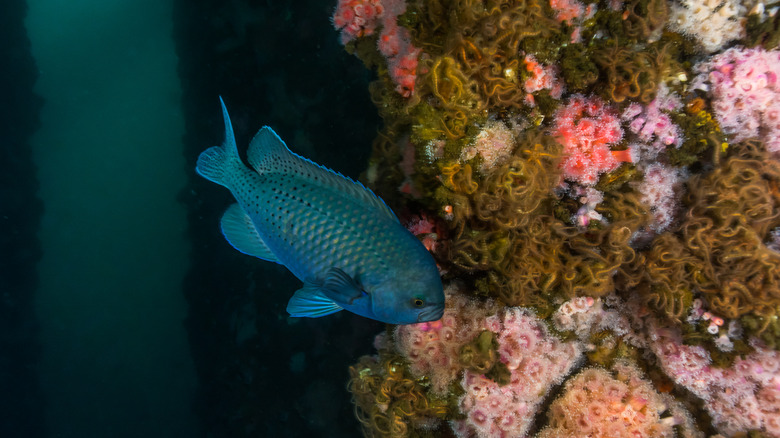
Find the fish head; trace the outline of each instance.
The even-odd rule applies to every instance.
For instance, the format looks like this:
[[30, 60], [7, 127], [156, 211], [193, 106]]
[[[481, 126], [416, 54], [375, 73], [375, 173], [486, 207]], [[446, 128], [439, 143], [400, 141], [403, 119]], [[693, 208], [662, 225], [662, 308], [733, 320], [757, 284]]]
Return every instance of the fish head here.
[[443, 316], [445, 301], [442, 283], [437, 269], [434, 263], [432, 271], [428, 266], [422, 267], [418, 265], [409, 264], [395, 269], [397, 272], [377, 287], [371, 294], [373, 313], [378, 320], [392, 324], [410, 324], [438, 320]]

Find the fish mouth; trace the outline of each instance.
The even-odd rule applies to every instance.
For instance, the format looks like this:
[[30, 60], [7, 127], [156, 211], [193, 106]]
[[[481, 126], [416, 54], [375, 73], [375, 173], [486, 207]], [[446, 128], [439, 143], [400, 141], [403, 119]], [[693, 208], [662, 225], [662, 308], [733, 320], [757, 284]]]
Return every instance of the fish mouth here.
[[424, 322], [440, 320], [443, 315], [444, 311], [444, 306], [439, 306], [431, 308], [425, 310], [418, 315], [417, 322]]

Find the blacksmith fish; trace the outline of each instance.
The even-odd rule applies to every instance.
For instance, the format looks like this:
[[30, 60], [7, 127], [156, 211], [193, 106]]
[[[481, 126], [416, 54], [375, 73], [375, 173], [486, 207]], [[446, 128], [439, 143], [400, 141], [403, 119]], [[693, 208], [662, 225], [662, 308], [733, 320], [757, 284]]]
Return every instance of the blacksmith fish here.
[[222, 145], [209, 148], [199, 156], [196, 169], [200, 175], [229, 189], [238, 202], [227, 209], [221, 220], [222, 233], [234, 248], [249, 255], [284, 265], [305, 284], [289, 301], [287, 309], [291, 316], [321, 317], [344, 309], [359, 315], [392, 324], [407, 324], [441, 319], [444, 307], [443, 287], [435, 261], [418, 239], [405, 229], [385, 203], [370, 190], [352, 180], [291, 152], [270, 127], [263, 127], [250, 142], [248, 153], [249, 169], [240, 159], [227, 109], [221, 100], [225, 125], [225, 139]]

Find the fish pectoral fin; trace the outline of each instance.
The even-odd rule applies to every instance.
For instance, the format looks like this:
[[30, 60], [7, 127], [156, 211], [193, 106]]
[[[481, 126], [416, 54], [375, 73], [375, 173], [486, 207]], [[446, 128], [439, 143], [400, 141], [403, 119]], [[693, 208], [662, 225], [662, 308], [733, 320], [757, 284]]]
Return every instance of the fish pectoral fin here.
[[223, 215], [221, 221], [221, 229], [226, 240], [236, 249], [242, 253], [257, 257], [264, 260], [280, 263], [278, 259], [268, 247], [261, 238], [248, 214], [237, 204], [232, 204]]
[[325, 316], [344, 309], [324, 294], [319, 286], [306, 282], [304, 287], [298, 290], [289, 301], [287, 307], [288, 314], [293, 317], [312, 317], [312, 318]]
[[321, 288], [328, 297], [337, 302], [353, 304], [354, 300], [365, 296], [366, 293], [361, 286], [357, 284], [353, 278], [341, 269], [334, 267], [327, 272], [326, 277]]

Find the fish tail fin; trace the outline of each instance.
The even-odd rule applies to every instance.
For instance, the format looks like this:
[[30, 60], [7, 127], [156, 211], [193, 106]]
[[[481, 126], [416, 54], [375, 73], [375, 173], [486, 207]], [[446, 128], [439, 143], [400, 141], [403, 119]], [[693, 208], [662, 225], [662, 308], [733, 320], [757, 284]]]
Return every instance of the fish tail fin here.
[[220, 101], [222, 108], [223, 116], [225, 127], [225, 138], [221, 146], [214, 146], [201, 153], [197, 161], [196, 172], [205, 178], [216, 183], [229, 188], [229, 183], [228, 178], [235, 165], [240, 165], [241, 161], [239, 156], [232, 126], [229, 115], [223, 100], [220, 95]]

